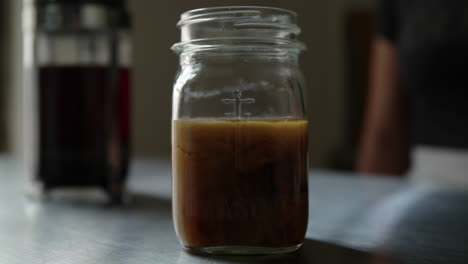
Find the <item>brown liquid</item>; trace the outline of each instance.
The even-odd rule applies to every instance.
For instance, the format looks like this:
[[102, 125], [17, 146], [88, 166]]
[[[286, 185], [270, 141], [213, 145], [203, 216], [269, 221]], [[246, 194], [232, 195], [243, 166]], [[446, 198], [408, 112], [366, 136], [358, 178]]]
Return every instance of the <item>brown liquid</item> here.
[[173, 122], [173, 168], [174, 218], [178, 235], [184, 245], [191, 248], [225, 246], [286, 247], [298, 245], [303, 241], [307, 225], [308, 211], [307, 158], [308, 141], [306, 120], [291, 119], [289, 120], [253, 120], [249, 121], [195, 120], [191, 121], [179, 120]]
[[43, 184], [44, 190], [66, 187], [75, 187], [96, 186], [105, 189], [114, 201], [119, 201], [126, 181], [129, 159], [129, 97], [130, 93], [129, 70], [124, 68], [120, 69], [118, 73], [118, 87], [110, 87], [110, 71], [109, 67], [93, 66], [44, 66], [39, 68], [39, 91], [38, 95], [39, 111], [39, 149], [36, 174], [37, 179]]

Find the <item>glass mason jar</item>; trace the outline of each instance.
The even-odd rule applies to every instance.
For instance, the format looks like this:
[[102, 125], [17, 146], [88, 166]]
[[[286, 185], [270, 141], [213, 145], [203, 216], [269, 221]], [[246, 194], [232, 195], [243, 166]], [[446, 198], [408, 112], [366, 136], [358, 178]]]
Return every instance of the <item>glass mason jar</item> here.
[[304, 240], [308, 218], [308, 122], [306, 118], [303, 94], [304, 85], [301, 71], [298, 64], [298, 56], [305, 46], [296, 39], [300, 31], [296, 23], [296, 13], [284, 9], [265, 7], [217, 7], [192, 10], [183, 14], [178, 25], [181, 29], [181, 42], [174, 45], [173, 50], [180, 55], [180, 67], [173, 89], [172, 157], [173, 167], [173, 213], [176, 232], [183, 247], [191, 251], [218, 254], [267, 254], [291, 252], [299, 248]]
[[33, 22], [31, 27], [26, 27], [25, 38], [25, 48], [31, 42], [31, 56], [25, 49], [25, 69], [31, 76], [27, 94], [31, 94], [31, 104], [33, 108], [27, 112], [34, 114], [26, 128], [30, 132], [31, 144], [34, 148], [29, 159], [34, 180], [41, 193], [50, 194], [68, 192], [87, 194], [90, 189], [101, 189], [112, 202], [122, 202], [129, 161], [129, 117], [131, 48], [129, 32], [130, 20], [122, 0], [36, 0], [27, 7], [33, 11], [28, 14]]

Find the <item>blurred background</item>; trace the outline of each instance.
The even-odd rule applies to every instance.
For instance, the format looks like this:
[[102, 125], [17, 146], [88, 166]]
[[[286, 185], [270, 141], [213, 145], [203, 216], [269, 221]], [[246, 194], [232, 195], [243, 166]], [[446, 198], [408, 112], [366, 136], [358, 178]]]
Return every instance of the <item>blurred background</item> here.
[[[20, 199], [14, 199], [14, 184], [8, 185], [14, 177], [1, 177], [0, 208], [8, 208], [0, 212], [0, 220], [7, 219], [4, 230], [0, 230], [0, 241], [11, 256], [34, 252], [43, 255], [41, 250], [34, 251], [27, 247], [36, 243], [40, 249], [57, 245], [58, 250], [49, 256], [57, 260], [55, 253], [73, 252], [72, 256], [95, 257], [89, 249], [103, 250], [102, 256], [125, 256], [128, 249], [133, 264], [137, 249], [148, 250], [148, 259], [168, 255], [138, 245], [153, 244], [152, 239], [166, 237], [159, 234], [170, 230], [170, 177], [148, 180], [159, 170], [167, 175], [171, 150], [171, 113], [172, 89], [179, 61], [169, 48], [181, 38], [176, 25], [181, 13], [195, 8], [234, 5], [250, 5], [286, 8], [297, 12], [302, 33], [299, 37], [308, 47], [301, 57], [301, 67], [308, 83], [305, 91], [310, 123], [310, 165], [314, 168], [348, 171], [354, 170], [363, 123], [366, 101], [372, 103], [379, 114], [374, 118], [384, 137], [377, 141], [375, 152], [367, 151], [368, 164], [376, 163], [384, 168], [357, 169], [359, 174], [317, 171], [310, 192], [314, 201], [309, 220], [314, 240], [306, 240], [304, 247], [318, 257], [324, 253], [348, 264], [352, 257], [347, 253], [339, 255], [325, 248], [311, 245], [321, 241], [347, 247], [368, 250], [383, 243], [385, 252], [402, 254], [403, 263], [466, 263], [466, 235], [468, 172], [468, 133], [465, 83], [467, 54], [468, 5], [466, 1], [419, 1], [407, 15], [398, 18], [410, 24], [415, 21], [413, 31], [406, 32], [406, 43], [421, 57], [409, 58], [411, 74], [424, 80], [416, 88], [427, 93], [420, 93], [418, 99], [429, 96], [435, 104], [426, 106], [431, 112], [421, 111], [414, 120], [428, 120], [429, 125], [420, 131], [420, 136], [435, 131], [433, 141], [414, 155], [409, 148], [410, 139], [393, 132], [406, 129], [397, 117], [408, 116], [405, 108], [390, 99], [403, 99], [397, 88], [405, 88], [399, 81], [397, 58], [399, 48], [388, 36], [385, 25], [394, 30], [396, 9], [389, 5], [410, 3], [406, 1], [385, 1], [371, 0], [173, 0], [169, 1], [127, 0], [132, 22], [131, 150], [140, 178], [132, 188], [136, 195], [133, 211], [104, 210], [100, 212], [86, 207], [39, 207], [34, 210], [25, 210], [27, 217], [22, 215]], [[32, 96], [28, 84], [28, 72], [23, 71], [25, 40], [22, 27], [23, 11], [22, 3], [36, 0], [0, 0], [0, 176], [8, 175], [9, 155], [24, 156], [33, 152], [28, 126], [34, 126], [36, 106], [30, 104]], [[409, 184], [406, 180], [351, 177], [346, 176], [379, 171], [392, 175], [403, 173], [393, 161], [405, 159], [410, 155], [416, 156], [416, 169], [407, 178], [422, 182], [448, 183], [458, 188], [465, 187], [463, 192], [423, 185]], [[371, 46], [376, 30], [380, 36], [379, 62], [369, 69]], [[391, 94], [380, 93], [378, 99], [373, 92], [369, 101], [369, 71], [381, 73], [372, 87]], [[382, 150], [394, 150], [397, 141], [406, 143], [405, 148], [382, 156]], [[123, 186], [111, 184], [106, 192], [120, 194]], [[68, 179], [94, 177], [71, 168], [80, 177], [62, 177]], [[91, 241], [97, 242], [79, 252], [74, 250]], [[109, 160], [120, 165], [125, 163], [112, 156]], [[137, 239], [137, 246], [129, 247], [131, 239]], [[432, 46], [426, 43], [428, 36], [435, 40]], [[72, 146], [82, 144], [72, 136]], [[426, 74], [425, 70], [431, 73], [445, 72], [446, 75]], [[143, 215], [149, 224], [142, 222], [138, 215]], [[146, 158], [165, 159], [147, 162]], [[115, 176], [118, 167], [107, 175]], [[58, 95], [55, 100], [66, 105]], [[68, 240], [77, 233], [78, 240]], [[376, 27], [376, 7], [379, 19]], [[381, 102], [386, 100], [392, 103], [386, 105]], [[441, 95], [451, 95], [440, 100]], [[141, 233], [130, 233], [139, 229]]]
[[[172, 44], [179, 41], [180, 36], [176, 24], [181, 13], [194, 8], [231, 5], [257, 5], [287, 8], [297, 12], [302, 33], [299, 38], [306, 43], [308, 50], [301, 56], [301, 64], [307, 80], [307, 101], [311, 126], [310, 162], [312, 167], [347, 170], [352, 169], [362, 122], [364, 104], [367, 93], [369, 51], [370, 43], [374, 29], [375, 0], [338, 0], [318, 1], [292, 0], [288, 1], [260, 0], [255, 1], [201, 0], [148, 1], [140, 0], [129, 0], [129, 6], [133, 19], [133, 49], [132, 128], [132, 157], [155, 157], [170, 158], [170, 130], [172, 85], [178, 65], [178, 58], [169, 50]], [[22, 112], [23, 85], [22, 60], [21, 0], [1, 0], [0, 8], [0, 151], [21, 154], [24, 130], [21, 120], [28, 114]]]

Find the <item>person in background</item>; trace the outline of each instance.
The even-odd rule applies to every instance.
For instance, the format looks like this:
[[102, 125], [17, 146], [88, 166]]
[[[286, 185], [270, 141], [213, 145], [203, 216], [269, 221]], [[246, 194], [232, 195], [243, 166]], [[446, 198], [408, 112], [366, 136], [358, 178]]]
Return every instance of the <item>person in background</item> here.
[[373, 44], [371, 68], [370, 93], [356, 167], [358, 172], [366, 174], [408, 175], [415, 180], [429, 180], [444, 183], [468, 186], [468, 0], [378, 0], [377, 15], [377, 33]]

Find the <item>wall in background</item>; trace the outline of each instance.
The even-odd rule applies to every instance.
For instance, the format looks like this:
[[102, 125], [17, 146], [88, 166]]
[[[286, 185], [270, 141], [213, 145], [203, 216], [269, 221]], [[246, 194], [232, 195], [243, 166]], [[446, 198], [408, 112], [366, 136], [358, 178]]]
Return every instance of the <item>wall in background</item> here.
[[20, 154], [24, 148], [24, 139], [21, 119], [24, 117], [24, 113], [22, 109], [23, 103], [23, 87], [22, 83], [23, 79], [22, 64], [22, 31], [21, 14], [22, 0], [2, 0], [7, 7], [4, 18], [8, 25], [7, 35], [6, 48], [7, 55], [5, 57], [5, 61], [7, 64], [6, 76], [4, 84], [6, 88], [6, 98], [5, 102], [6, 112], [5, 114], [7, 119], [6, 125], [7, 142], [6, 146], [8, 151]]
[[0, 4], [0, 152], [10, 150], [12, 149], [13, 144], [8, 140], [12, 138], [13, 130], [13, 119], [12, 112], [14, 104], [13, 101], [16, 97], [11, 94], [15, 91], [15, 83], [18, 83], [21, 77], [20, 65], [21, 59], [20, 52], [21, 48], [19, 20], [20, 21], [19, 11], [21, 5], [20, 1], [14, 0], [2, 0]]
[[7, 65], [5, 57], [7, 51], [5, 46], [7, 35], [6, 31], [7, 29], [6, 13], [7, 11], [7, 1], [1, 1], [0, 4], [0, 153], [5, 151], [6, 139], [6, 118], [5, 113], [6, 109], [5, 105], [6, 97], [5, 93], [6, 87], [5, 82], [6, 73], [5, 73]]
[[0, 152], [6, 151], [6, 140], [6, 103], [7, 81], [8, 73], [7, 75], [8, 67], [7, 58], [8, 50], [8, 46], [9, 24], [7, 13], [9, 9], [8, 7], [9, 1], [0, 1]]
[[129, 0], [134, 17], [134, 60], [135, 64], [134, 79], [134, 132], [133, 137], [134, 153], [139, 156], [168, 156], [170, 152], [170, 129], [172, 84], [178, 61], [176, 56], [169, 51], [170, 46], [179, 40], [179, 32], [175, 26], [181, 13], [193, 8], [228, 5], [261, 5], [287, 8], [297, 12], [303, 32], [300, 38], [308, 45], [308, 51], [302, 55], [302, 68], [308, 81], [307, 98], [311, 123], [311, 165], [315, 167], [329, 167], [332, 163], [332, 157], [340, 148], [346, 135], [344, 90], [345, 84], [345, 48], [343, 43], [345, 39], [344, 26], [345, 13], [348, 9], [361, 7], [368, 8], [373, 6], [375, 0], [333, 0], [321, 1], [291, 0], [235, 1], [219, 0], [215, 1], [203, 0], [194, 1], [190, 0], [155, 1]]

